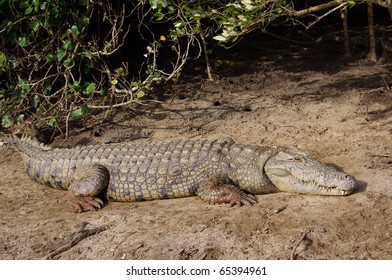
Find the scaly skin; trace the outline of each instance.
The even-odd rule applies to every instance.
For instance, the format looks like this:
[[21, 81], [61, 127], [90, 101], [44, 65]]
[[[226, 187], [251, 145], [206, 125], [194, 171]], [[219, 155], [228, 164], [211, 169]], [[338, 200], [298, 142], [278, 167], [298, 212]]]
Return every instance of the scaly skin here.
[[213, 141], [205, 140], [176, 140], [168, 142], [145, 144], [108, 144], [92, 146], [77, 147], [70, 149], [55, 149], [45, 146], [30, 138], [13, 136], [10, 141], [22, 155], [26, 170], [30, 177], [53, 188], [66, 189], [72, 194], [71, 205], [78, 212], [93, 210], [102, 206], [102, 202], [97, 196], [104, 191], [109, 200], [127, 202], [184, 197], [198, 195], [203, 200], [210, 203], [221, 203], [254, 205], [257, 201], [253, 195], [284, 191], [325, 195], [348, 195], [355, 189], [355, 182], [352, 177], [320, 162], [308, 154], [293, 147], [264, 147], [236, 144], [230, 137]]

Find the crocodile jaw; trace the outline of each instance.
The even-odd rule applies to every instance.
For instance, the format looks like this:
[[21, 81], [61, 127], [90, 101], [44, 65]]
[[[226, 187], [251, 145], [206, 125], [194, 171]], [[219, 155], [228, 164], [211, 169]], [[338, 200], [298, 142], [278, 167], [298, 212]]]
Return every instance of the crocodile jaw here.
[[351, 194], [355, 188], [355, 181], [353, 177], [330, 166], [324, 164], [305, 152], [293, 147], [289, 147], [269, 159], [264, 166], [264, 170], [269, 179], [280, 191], [291, 192], [305, 193], [323, 195], [332, 195], [339, 196]]

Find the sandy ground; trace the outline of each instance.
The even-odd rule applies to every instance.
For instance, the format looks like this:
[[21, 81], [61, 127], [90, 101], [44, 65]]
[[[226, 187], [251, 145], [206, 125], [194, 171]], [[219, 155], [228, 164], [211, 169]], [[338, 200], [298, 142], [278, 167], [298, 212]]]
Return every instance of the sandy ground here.
[[258, 204], [252, 207], [231, 208], [226, 205], [207, 205], [196, 197], [137, 203], [110, 203], [100, 211], [75, 214], [67, 206], [66, 192], [50, 189], [31, 180], [22, 169], [21, 156], [5, 145], [0, 147], [0, 259], [7, 259], [265, 259], [392, 259], [392, 89], [391, 64], [383, 61], [374, 64], [360, 58], [345, 60], [342, 46], [320, 48], [287, 45], [283, 50], [282, 44], [265, 43], [261, 41], [254, 44], [241, 43], [239, 47], [212, 57], [212, 65], [215, 81], [207, 82], [203, 63], [191, 65], [178, 83], [164, 86], [159, 92], [161, 102], [153, 102], [136, 110], [124, 109], [112, 115], [110, 119], [97, 128], [84, 130], [74, 126], [68, 139], [57, 137], [52, 145], [59, 147], [114, 142], [146, 142], [172, 138], [191, 139], [231, 137], [237, 142], [265, 145], [295, 145], [311, 153], [324, 162], [334, 164], [355, 177], [358, 182], [358, 190], [348, 197], [330, 197], [283, 193], [258, 196]]

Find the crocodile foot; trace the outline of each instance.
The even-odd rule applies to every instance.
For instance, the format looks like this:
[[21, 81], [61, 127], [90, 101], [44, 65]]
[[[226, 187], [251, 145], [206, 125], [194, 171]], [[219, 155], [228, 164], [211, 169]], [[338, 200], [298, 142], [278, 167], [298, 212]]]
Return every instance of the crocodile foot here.
[[245, 193], [246, 192], [241, 191], [237, 193], [234, 193], [230, 199], [229, 205], [232, 207], [236, 205], [240, 206], [245, 205], [251, 206], [257, 203], [257, 201], [254, 195]]
[[198, 190], [198, 194], [200, 198], [204, 201], [209, 203], [214, 204], [228, 203], [231, 207], [235, 205], [241, 206], [243, 205], [247, 205], [251, 206], [257, 203], [255, 196], [246, 193], [234, 185], [229, 183], [225, 180], [221, 178], [213, 178], [208, 180], [201, 185]]
[[72, 197], [68, 202], [70, 206], [74, 211], [74, 212], [81, 213], [87, 211], [95, 211], [101, 208], [104, 204], [102, 200], [96, 197]]

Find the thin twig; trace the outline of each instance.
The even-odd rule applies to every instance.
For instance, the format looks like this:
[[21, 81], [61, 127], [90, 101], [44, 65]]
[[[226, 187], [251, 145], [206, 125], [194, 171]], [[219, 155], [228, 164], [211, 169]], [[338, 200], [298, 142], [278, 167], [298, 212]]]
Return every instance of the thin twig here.
[[99, 227], [92, 229], [79, 229], [79, 231], [73, 234], [73, 237], [69, 244], [64, 245], [53, 251], [42, 259], [44, 260], [48, 260], [70, 249], [84, 239], [90, 236], [95, 235], [108, 229], [110, 227], [107, 225]]
[[307, 236], [307, 231], [303, 232], [303, 233], [301, 237], [297, 243], [294, 247], [291, 254], [291, 260], [294, 260], [296, 255], [296, 250], [299, 246], [304, 239], [305, 241], [305, 239]]
[[308, 8], [298, 11], [293, 10], [289, 10], [291, 15], [299, 17], [307, 15], [318, 11], [330, 8], [334, 6], [336, 6], [342, 3], [342, 0], [335, 0], [337, 1], [332, 1]]
[[213, 81], [213, 78], [211, 72], [211, 68], [209, 60], [209, 58], [207, 50], [207, 46], [202, 30], [200, 29], [201, 23], [200, 25], [200, 20], [198, 20], [197, 25], [198, 23], [199, 35], [201, 39], [203, 50], [205, 58], [206, 65], [206, 69], [209, 81]]
[[329, 15], [337, 10], [342, 9], [346, 7], [347, 7], [347, 3], [343, 3], [338, 6], [330, 10], [321, 16], [319, 18], [318, 16], [316, 20], [306, 27], [306, 30], [310, 29], [310, 28], [318, 22], [322, 20], [325, 17]]

